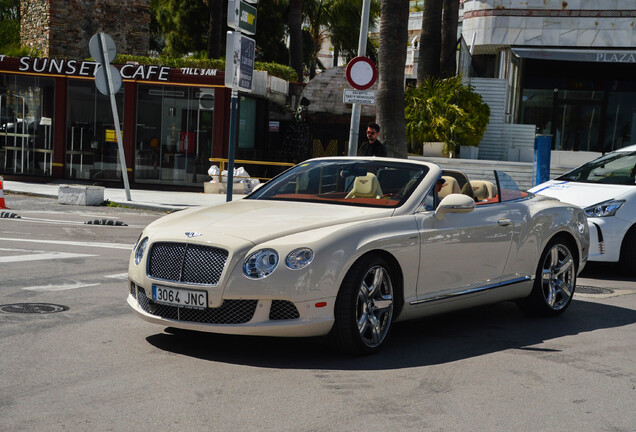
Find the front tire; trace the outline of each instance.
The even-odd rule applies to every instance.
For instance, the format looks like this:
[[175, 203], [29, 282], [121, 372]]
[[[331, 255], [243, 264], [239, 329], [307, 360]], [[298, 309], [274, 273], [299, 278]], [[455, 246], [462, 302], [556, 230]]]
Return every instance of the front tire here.
[[393, 319], [395, 306], [394, 281], [391, 268], [388, 262], [380, 256], [369, 255], [362, 258], [354, 264], [347, 274], [340, 288], [335, 305], [335, 323], [331, 335], [340, 350], [354, 355], [369, 354], [379, 351], [387, 339], [390, 331]]
[[636, 227], [631, 227], [623, 239], [619, 262], [621, 270], [625, 275], [632, 276], [636, 276]]
[[523, 310], [539, 315], [548, 316], [556, 316], [564, 312], [570, 304], [574, 294], [576, 282], [577, 268], [571, 243], [561, 238], [555, 238], [546, 247], [540, 258], [532, 291], [530, 295], [519, 303]]

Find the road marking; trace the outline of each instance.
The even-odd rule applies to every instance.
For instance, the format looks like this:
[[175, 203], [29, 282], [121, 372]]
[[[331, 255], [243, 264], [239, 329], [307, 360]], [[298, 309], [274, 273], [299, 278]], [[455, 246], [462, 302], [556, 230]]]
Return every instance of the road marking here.
[[50, 240], [43, 240], [20, 238], [0, 238], [0, 240], [12, 241], [19, 242], [28, 242], [48, 244], [61, 245], [77, 246], [84, 247], [103, 248], [124, 249], [128, 250], [132, 250], [133, 244], [108, 243], [90, 242], [76, 242], [72, 241]]
[[124, 280], [127, 280], [128, 278], [128, 274], [127, 272], [125, 273], [116, 274], [112, 275], [107, 275], [104, 277], [108, 278]]
[[34, 261], [40, 260], [61, 259], [79, 258], [88, 257], [94, 257], [99, 255], [87, 254], [68, 253], [60, 252], [48, 252], [44, 253], [34, 253], [26, 255], [19, 255], [0, 257], [0, 263], [10, 263], [15, 262]]
[[83, 283], [75, 280], [73, 284], [55, 285], [50, 284], [42, 286], [23, 287], [22, 290], [37, 291], [44, 291], [51, 292], [67, 290], [82, 288], [100, 285], [99, 283]]

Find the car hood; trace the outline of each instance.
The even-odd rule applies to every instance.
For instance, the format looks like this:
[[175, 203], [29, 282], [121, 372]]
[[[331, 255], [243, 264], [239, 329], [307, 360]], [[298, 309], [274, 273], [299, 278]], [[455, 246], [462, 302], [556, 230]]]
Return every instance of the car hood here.
[[576, 205], [584, 208], [593, 205], [612, 199], [621, 199], [623, 195], [636, 190], [636, 186], [615, 185], [588, 183], [584, 183], [568, 181], [551, 180], [534, 187], [529, 191], [531, 192], [557, 198], [561, 201]]
[[147, 233], [161, 239], [186, 239], [186, 233], [196, 233], [197, 240], [223, 243], [231, 242], [229, 238], [240, 239], [256, 244], [275, 238], [304, 231], [356, 221], [387, 217], [393, 213], [393, 209], [385, 209], [312, 203], [245, 199], [210, 207], [199, 207], [171, 214], [159, 219], [148, 226]]

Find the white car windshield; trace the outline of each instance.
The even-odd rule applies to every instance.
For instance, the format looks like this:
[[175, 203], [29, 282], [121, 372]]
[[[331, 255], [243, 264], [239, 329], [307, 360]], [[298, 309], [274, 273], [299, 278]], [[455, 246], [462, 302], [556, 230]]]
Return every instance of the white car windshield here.
[[301, 163], [273, 179], [245, 199], [306, 201], [345, 205], [351, 205], [377, 207], [398, 207], [407, 199], [429, 170], [424, 165], [378, 160], [319, 159]]
[[562, 180], [589, 183], [614, 184], [621, 185], [635, 185], [636, 163], [636, 152], [615, 152], [603, 156], [585, 164], [580, 167], [557, 178], [557, 180]]

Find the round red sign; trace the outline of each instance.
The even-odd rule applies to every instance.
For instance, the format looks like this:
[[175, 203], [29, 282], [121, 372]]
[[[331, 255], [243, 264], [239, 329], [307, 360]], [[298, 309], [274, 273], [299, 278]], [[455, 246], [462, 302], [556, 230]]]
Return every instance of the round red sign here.
[[377, 69], [373, 61], [367, 57], [359, 56], [351, 60], [348, 64], [346, 70], [346, 77], [349, 84], [353, 87], [359, 90], [365, 90], [371, 87], [375, 82], [377, 78]]

